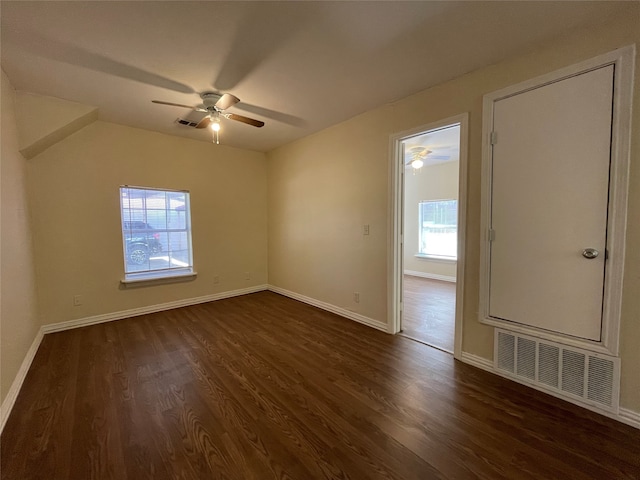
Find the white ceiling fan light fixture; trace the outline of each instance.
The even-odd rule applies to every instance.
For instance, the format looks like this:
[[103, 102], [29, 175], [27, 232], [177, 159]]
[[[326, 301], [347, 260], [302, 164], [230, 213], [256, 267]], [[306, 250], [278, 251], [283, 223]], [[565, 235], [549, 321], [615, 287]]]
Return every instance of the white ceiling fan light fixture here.
[[212, 128], [212, 143], [219, 145], [219, 129], [217, 130]]
[[216, 132], [220, 131], [221, 128], [219, 114], [217, 111], [216, 114], [212, 121], [210, 125], [211, 129]]
[[219, 144], [219, 133], [221, 128], [220, 121], [220, 112], [216, 110], [215, 113], [208, 115], [210, 121], [209, 125], [212, 131], [212, 140], [214, 144]]
[[425, 147], [417, 146], [419, 147], [411, 147], [410, 150], [411, 160], [407, 164], [412, 167], [412, 173], [414, 174], [419, 173], [421, 169], [424, 165], [424, 158], [432, 152]]
[[219, 112], [216, 112], [215, 118], [213, 120], [211, 124], [211, 128], [213, 132], [213, 136], [215, 143], [215, 144], [219, 144], [219, 133], [221, 128], [220, 123]]
[[[419, 173], [422, 168], [453, 161], [458, 159], [458, 147], [452, 144], [439, 142], [440, 143], [431, 143], [427, 145], [421, 143], [409, 146], [405, 144], [405, 150], [404, 155], [406, 168], [410, 168], [413, 174]], [[426, 135], [421, 136], [426, 138]]]

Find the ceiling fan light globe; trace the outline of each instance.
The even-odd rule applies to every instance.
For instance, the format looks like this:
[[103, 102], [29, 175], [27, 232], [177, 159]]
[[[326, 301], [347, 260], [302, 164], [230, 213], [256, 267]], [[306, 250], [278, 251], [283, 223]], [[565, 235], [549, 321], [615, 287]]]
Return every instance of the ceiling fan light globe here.
[[216, 132], [220, 130], [220, 123], [218, 122], [213, 122], [211, 125], [211, 129]]
[[411, 162], [411, 164], [412, 168], [417, 169], [421, 169], [419, 168], [423, 167], [424, 163], [423, 161], [419, 159], [416, 159]]

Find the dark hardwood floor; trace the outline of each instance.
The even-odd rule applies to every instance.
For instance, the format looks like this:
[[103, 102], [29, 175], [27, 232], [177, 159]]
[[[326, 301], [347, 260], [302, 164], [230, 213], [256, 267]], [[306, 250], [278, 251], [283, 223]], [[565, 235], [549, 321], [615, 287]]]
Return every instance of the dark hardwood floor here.
[[456, 287], [455, 283], [418, 277], [404, 274], [403, 283], [403, 299], [404, 303], [403, 318], [403, 334], [412, 338], [452, 353], [454, 349], [455, 315]]
[[260, 293], [46, 335], [33, 363], [1, 438], [1, 478], [26, 480], [149, 479], [298, 479], [388, 479], [405, 480], [446, 479], [638, 479], [640, 474], [640, 431], [454, 360], [453, 356], [400, 336], [392, 336], [270, 292]]

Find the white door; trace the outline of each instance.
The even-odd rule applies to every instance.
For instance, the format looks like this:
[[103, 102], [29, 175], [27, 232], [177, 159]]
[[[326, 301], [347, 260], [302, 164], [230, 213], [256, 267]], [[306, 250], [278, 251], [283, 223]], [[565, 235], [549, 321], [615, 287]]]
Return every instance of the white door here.
[[494, 103], [490, 226], [491, 230], [489, 288], [489, 313], [491, 317], [596, 341], [601, 338], [611, 139], [613, 84], [614, 67], [609, 65], [499, 100]]

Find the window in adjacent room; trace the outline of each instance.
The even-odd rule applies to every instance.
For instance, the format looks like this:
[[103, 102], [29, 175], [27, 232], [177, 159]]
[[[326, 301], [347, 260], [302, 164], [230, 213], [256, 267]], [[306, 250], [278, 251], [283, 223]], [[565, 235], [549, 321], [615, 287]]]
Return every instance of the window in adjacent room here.
[[419, 254], [425, 256], [450, 260], [457, 260], [457, 200], [453, 199], [447, 200], [425, 201], [419, 202]]
[[189, 191], [164, 190], [151, 188], [121, 186], [120, 193], [123, 247], [125, 262], [125, 282], [133, 282], [193, 274]]

